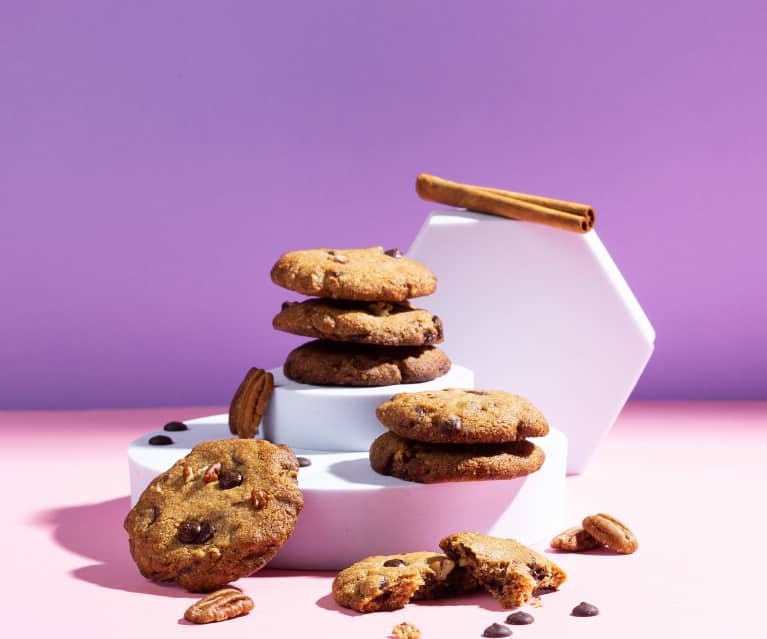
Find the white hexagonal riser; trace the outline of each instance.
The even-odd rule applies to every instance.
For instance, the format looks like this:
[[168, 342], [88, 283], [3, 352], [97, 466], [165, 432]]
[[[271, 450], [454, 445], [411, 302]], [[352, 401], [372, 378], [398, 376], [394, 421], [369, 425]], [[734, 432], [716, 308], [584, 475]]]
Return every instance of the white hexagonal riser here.
[[472, 212], [452, 211], [431, 213], [407, 254], [431, 268], [438, 277], [438, 291], [423, 302], [423, 306], [441, 317], [445, 327], [444, 349], [451, 358], [474, 370], [476, 387], [504, 389], [527, 397], [543, 411], [551, 424], [569, 436], [568, 473], [582, 473], [596, 448], [614, 422], [653, 352], [655, 334], [652, 326], [596, 233], [578, 234]]

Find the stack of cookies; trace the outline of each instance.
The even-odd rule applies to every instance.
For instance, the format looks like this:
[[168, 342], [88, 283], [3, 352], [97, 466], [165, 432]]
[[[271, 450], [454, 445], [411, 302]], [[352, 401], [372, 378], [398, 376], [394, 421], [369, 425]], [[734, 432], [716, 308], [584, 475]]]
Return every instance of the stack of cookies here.
[[502, 391], [447, 389], [439, 391], [400, 393], [378, 406], [376, 413], [379, 420], [389, 430], [374, 441], [370, 449], [370, 464], [376, 472], [409, 481], [426, 483], [517, 478], [537, 471], [543, 464], [545, 457], [543, 450], [526, 438], [548, 435], [549, 427], [544, 415], [525, 398]]
[[315, 338], [290, 352], [283, 367], [284, 374], [296, 382], [315, 385], [376, 386], [430, 381], [447, 373], [451, 364], [444, 352], [434, 346], [443, 340], [442, 323], [438, 317], [425, 310], [412, 307], [409, 299], [434, 293], [437, 279], [427, 267], [406, 257], [397, 249], [385, 251], [381, 246], [363, 249], [320, 249], [289, 252], [281, 256], [272, 269], [271, 276], [273, 282], [288, 289], [315, 298], [299, 302], [286, 302], [273, 321], [273, 328], [298, 335]]

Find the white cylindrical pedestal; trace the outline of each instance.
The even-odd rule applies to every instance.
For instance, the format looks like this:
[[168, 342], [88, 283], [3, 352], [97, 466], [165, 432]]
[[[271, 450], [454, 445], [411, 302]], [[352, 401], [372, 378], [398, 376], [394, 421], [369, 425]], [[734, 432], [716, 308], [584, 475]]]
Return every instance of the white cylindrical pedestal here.
[[[431, 484], [417, 484], [377, 474], [370, 467], [367, 452], [326, 452], [295, 449], [296, 454], [309, 458], [312, 464], [299, 470], [299, 483], [305, 502], [294, 533], [268, 566], [277, 568], [337, 570], [366, 556], [376, 554], [392, 554], [422, 550], [437, 550], [439, 540], [450, 533], [472, 530], [503, 537], [512, 537], [528, 545], [549, 539], [563, 527], [565, 511], [565, 473], [568, 441], [560, 431], [552, 430], [548, 436], [534, 440], [546, 452], [546, 461], [539, 471], [526, 477], [509, 480]], [[128, 449], [132, 503], [136, 502], [146, 485], [202, 441], [229, 438], [226, 414], [188, 421], [189, 431], [166, 433], [155, 431], [134, 441]], [[149, 446], [148, 437], [163, 433], [175, 441], [171, 446]]]

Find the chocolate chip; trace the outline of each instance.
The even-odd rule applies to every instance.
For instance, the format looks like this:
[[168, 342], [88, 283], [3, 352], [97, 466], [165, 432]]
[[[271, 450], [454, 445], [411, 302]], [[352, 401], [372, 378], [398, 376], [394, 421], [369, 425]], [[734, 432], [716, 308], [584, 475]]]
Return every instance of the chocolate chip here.
[[173, 440], [169, 437], [164, 435], [157, 435], [149, 438], [148, 443], [155, 446], [168, 445], [173, 444]]
[[482, 636], [487, 637], [506, 637], [512, 635], [512, 630], [506, 626], [496, 623], [494, 623], [485, 629]]
[[311, 465], [312, 464], [311, 460], [305, 457], [299, 457], [301, 456], [297, 457], [299, 467], [307, 467]]
[[200, 526], [200, 531], [194, 543], [201, 544], [206, 543], [211, 540], [215, 533], [215, 527], [212, 523], [205, 521]]
[[530, 614], [526, 612], [522, 611], [518, 611], [509, 615], [506, 619], [506, 624], [517, 625], [526, 625], [534, 623], [534, 617]]
[[403, 559], [399, 558], [394, 558], [386, 561], [383, 564], [384, 567], [398, 567], [406, 565]]
[[599, 609], [594, 605], [586, 602], [582, 602], [573, 608], [571, 614], [576, 617], [588, 617], [595, 616], [599, 614]]
[[546, 569], [543, 567], [534, 564], [529, 566], [531, 574], [533, 578], [539, 581], [543, 580], [546, 576]]
[[462, 421], [459, 417], [455, 416], [447, 419], [442, 422], [442, 425], [445, 430], [451, 432], [456, 432], [461, 430], [462, 426]]
[[394, 248], [386, 251], [385, 250], [385, 255], [398, 259], [404, 257], [404, 255], [398, 248]]
[[470, 394], [479, 395], [486, 395], [490, 394], [486, 391], [478, 390], [467, 390], [466, 392]]
[[195, 520], [186, 520], [179, 526], [177, 535], [180, 542], [187, 544], [194, 543], [200, 533], [201, 527], [200, 523]]
[[163, 428], [165, 431], [174, 432], [180, 431], [184, 431], [188, 430], [188, 426], [184, 423], [179, 421], [172, 421], [165, 424]]
[[218, 478], [219, 486], [223, 489], [229, 489], [238, 486], [242, 483], [243, 479], [242, 475], [238, 472], [229, 470], [221, 472]]

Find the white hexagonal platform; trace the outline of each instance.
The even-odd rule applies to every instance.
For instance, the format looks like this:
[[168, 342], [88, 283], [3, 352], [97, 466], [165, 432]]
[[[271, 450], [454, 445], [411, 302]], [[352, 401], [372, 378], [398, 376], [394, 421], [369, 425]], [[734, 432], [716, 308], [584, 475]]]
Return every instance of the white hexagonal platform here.
[[543, 411], [552, 426], [564, 432], [569, 440], [568, 473], [580, 473], [615, 420], [639, 378], [653, 350], [655, 334], [651, 324], [595, 231], [583, 235], [473, 212], [445, 211], [432, 213], [417, 236], [407, 255], [429, 266], [438, 277], [438, 290], [422, 304], [442, 318], [445, 326], [444, 350], [454, 359], [474, 370], [476, 387], [504, 389], [527, 397]]

